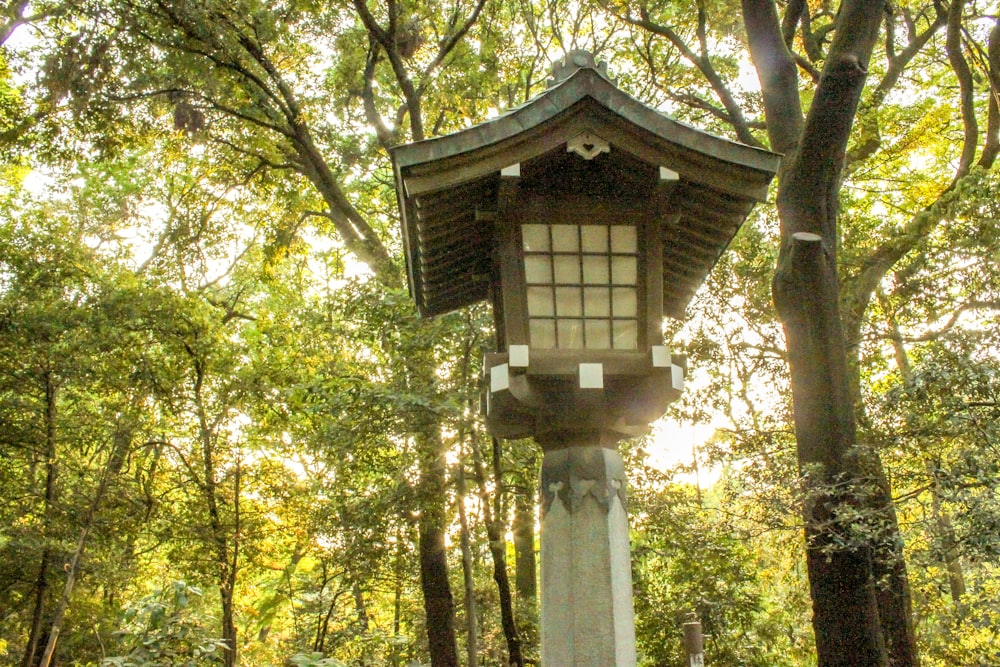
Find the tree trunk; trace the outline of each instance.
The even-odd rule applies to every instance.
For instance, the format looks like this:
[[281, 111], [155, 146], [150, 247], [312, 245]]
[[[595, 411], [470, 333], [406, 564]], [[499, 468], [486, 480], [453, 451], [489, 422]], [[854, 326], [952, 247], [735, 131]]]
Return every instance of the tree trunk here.
[[58, 466], [56, 436], [57, 398], [57, 389], [51, 372], [45, 372], [44, 377], [45, 412], [44, 416], [46, 475], [44, 498], [44, 529], [43, 538], [47, 542], [42, 552], [38, 575], [35, 584], [34, 607], [29, 638], [22, 661], [22, 667], [34, 667], [37, 663], [38, 648], [42, 643], [42, 631], [52, 555], [51, 550], [48, 545], [54, 520], [53, 514], [57, 491]]
[[468, 519], [465, 504], [466, 491], [464, 469], [464, 462], [460, 462], [457, 477], [458, 506], [460, 522], [460, 544], [461, 548], [465, 603], [467, 663], [468, 667], [476, 667], [478, 663], [478, 641], [477, 610], [472, 552]]
[[35, 584], [34, 591], [35, 595], [30, 634], [24, 655], [21, 662], [22, 667], [34, 667], [39, 646], [42, 640], [41, 636], [42, 632], [44, 607], [48, 582], [48, 573], [51, 556], [50, 552], [47, 548], [42, 551], [41, 562]]
[[[329, 625], [336, 609], [336, 606], [341, 595], [346, 591], [339, 587], [337, 590], [333, 591], [331, 599], [324, 612], [317, 615], [317, 626], [315, 638], [313, 643], [312, 650], [321, 653], [325, 652], [325, 640], [329, 630]], [[322, 564], [322, 582], [319, 595], [318, 606], [323, 604], [322, 594], [332, 578], [329, 574], [325, 560]]]
[[[352, 595], [354, 600], [357, 623], [359, 632], [363, 635], [368, 635], [371, 628], [371, 624], [366, 602], [364, 598], [364, 591], [359, 583], [355, 582], [352, 585]], [[373, 664], [371, 655], [372, 650], [367, 642], [363, 642], [362, 647], [362, 655], [358, 663], [360, 667], [367, 667]]]
[[488, 522], [488, 537], [493, 565], [493, 578], [498, 588], [499, 598], [501, 609], [501, 623], [508, 650], [508, 664], [512, 666], [524, 667], [525, 663], [513, 611], [513, 603], [510, 584], [506, 566], [506, 545], [502, 534], [495, 522]]
[[753, 59], [761, 80], [772, 147], [789, 153], [779, 177], [778, 209], [781, 226], [781, 247], [773, 285], [775, 307], [784, 327], [790, 370], [798, 460], [805, 487], [803, 510], [814, 629], [820, 667], [885, 667], [887, 658], [880, 626], [873, 573], [873, 548], [869, 537], [857, 530], [868, 490], [857, 449], [856, 428], [840, 311], [836, 253], [839, 241], [837, 219], [841, 173], [848, 140], [885, 4], [876, 0], [845, 0], [840, 7], [835, 35], [805, 124], [796, 125], [800, 114], [792, 60], [784, 45], [773, 2], [743, 0], [744, 15]]
[[[890, 667], [919, 667], [919, 659], [913, 622], [911, 593], [900, 531], [890, 485], [879, 453], [873, 447], [863, 447], [862, 452], [862, 466], [871, 482], [870, 493], [867, 499], [867, 509], [870, 517], [874, 548], [873, 573], [877, 586], [876, 593], [881, 629]], [[866, 419], [861, 394], [861, 382], [857, 356], [861, 322], [860, 316], [853, 314], [847, 318], [848, 356], [852, 400], [860, 419]], [[909, 374], [905, 351], [900, 347], [895, 348], [897, 363], [904, 354], [900, 370], [905, 383]]]
[[219, 547], [218, 553], [220, 572], [220, 580], [219, 589], [221, 610], [222, 614], [221, 621], [222, 638], [226, 645], [223, 655], [223, 663], [225, 667], [235, 667], [238, 663], [237, 655], [238, 645], [237, 629], [235, 625], [235, 611], [234, 592], [236, 576], [235, 568], [229, 566], [228, 558], [223, 566], [222, 560], [225, 556], [225, 547]]
[[836, 270], [831, 254], [817, 234], [802, 232], [793, 234], [781, 257], [775, 280], [775, 303], [784, 324], [790, 366], [799, 464], [805, 485], [804, 513], [807, 563], [814, 616], [813, 621], [820, 667], [883, 667], [888, 663], [881, 634], [874, 586], [871, 544], [853, 530], [865, 495], [857, 454], [854, 415], [847, 384], [847, 369], [838, 309]]
[[50, 623], [46, 647], [38, 667], [49, 667], [52, 663], [64, 619], [69, 606], [82, 559], [86, 548], [88, 538], [98, 515], [106, 493], [113, 480], [120, 472], [131, 444], [132, 437], [131, 430], [126, 427], [119, 427], [114, 436], [113, 447], [94, 496], [89, 507], [71, 561], [65, 566], [66, 576], [63, 593]]
[[775, 306], [784, 326], [789, 359], [799, 465], [805, 484], [804, 512], [807, 558], [814, 617], [813, 621], [820, 667], [884, 667], [887, 657], [880, 627], [873, 573], [873, 549], [868, 537], [856, 530], [868, 491], [860, 464], [839, 305], [839, 285], [836, 266], [838, 193], [844, 152], [881, 16], [880, 2], [843, 3], [839, 26], [795, 156], [784, 172], [779, 186], [778, 207], [782, 230], [782, 245], [774, 281]]
[[[241, 475], [240, 461], [237, 461], [233, 494], [234, 498], [233, 508], [234, 522], [233, 535], [231, 539], [225, 534], [217, 506], [213, 502], [213, 528], [216, 532], [219, 548], [218, 552], [220, 571], [220, 595], [222, 606], [222, 631], [227, 647], [223, 657], [225, 667], [236, 667], [238, 663], [238, 639], [235, 618], [235, 591], [237, 580], [240, 543], [240, 511]], [[231, 549], [227, 549], [227, 545], [231, 540]], [[231, 556], [226, 557], [227, 551], [231, 551]]]
[[[393, 614], [393, 638], [397, 638], [401, 635], [402, 627], [402, 601], [404, 573], [403, 560], [404, 548], [403, 544], [404, 532], [401, 529], [397, 530], [396, 553], [394, 569]], [[399, 643], [393, 641], [390, 658], [392, 667], [400, 667], [402, 660]]]
[[[501, 611], [501, 623], [508, 650], [508, 665], [524, 667], [524, 660], [514, 614], [511, 589], [506, 562], [506, 545], [502, 523], [498, 506], [491, 508], [483, 461], [474, 438], [472, 444], [473, 461], [476, 479], [483, 506], [484, 517], [493, 567], [493, 579], [497, 585]], [[501, 492], [500, 449], [499, 440], [492, 438], [492, 458], [496, 486], [494, 500], [498, 499]]]
[[942, 559], [948, 573], [949, 589], [956, 615], [960, 618], [965, 614], [965, 606], [963, 600], [966, 594], [966, 587], [963, 568], [959, 557], [958, 544], [954, 528], [949, 515], [941, 506], [939, 486], [936, 480], [931, 488], [932, 498], [932, 511], [942, 542]]
[[911, 592], [896, 510], [892, 499], [891, 488], [878, 452], [869, 452], [866, 457], [865, 469], [872, 480], [867, 505], [872, 518], [874, 538], [873, 576], [876, 583], [876, 596], [881, 630], [886, 647], [889, 667], [920, 667], [912, 616]]
[[514, 495], [515, 501], [515, 508], [512, 528], [515, 556], [515, 588], [519, 604], [535, 604], [537, 597], [536, 559], [535, 552], [535, 517], [533, 495], [524, 489], [517, 489]]
[[[880, 626], [887, 652], [889, 667], [919, 667], [919, 662], [913, 618], [910, 585], [903, 549], [904, 545], [892, 496], [891, 486], [878, 450], [862, 442], [858, 448], [863, 477], [869, 481], [864, 502], [872, 536], [873, 556], [873, 576], [876, 583], [876, 597]], [[857, 417], [863, 424], [866, 417], [862, 402], [856, 345], [848, 344], [848, 359], [852, 399]], [[848, 328], [850, 340], [856, 340], [861, 331]], [[853, 327], [855, 323], [849, 321], [848, 326]]]
[[[215, 554], [217, 573], [217, 583], [220, 597], [221, 617], [221, 631], [225, 646], [223, 653], [223, 663], [225, 667], [236, 667], [238, 650], [234, 603], [235, 587], [237, 576], [238, 542], [233, 543], [231, 550], [230, 540], [221, 512], [215, 456], [215, 449], [217, 434], [208, 417], [203, 390], [205, 375], [204, 362], [191, 354], [195, 371], [194, 400], [199, 426], [203, 478], [200, 482], [209, 518], [210, 537]], [[239, 467], [237, 463], [237, 478], [234, 490], [234, 513], [237, 523], [234, 533], [238, 535], [239, 499], [240, 490]]]
[[454, 600], [449, 585], [444, 533], [433, 517], [422, 516], [419, 525], [419, 544], [421, 585], [424, 597], [429, 652], [431, 659], [431, 667], [458, 667], [457, 647], [455, 641], [454, 618]]
[[418, 523], [418, 542], [421, 585], [424, 598], [428, 643], [432, 667], [459, 667], [454, 625], [455, 609], [448, 574], [447, 554], [445, 543], [445, 525], [446, 467], [441, 439], [433, 414], [429, 416], [419, 434], [421, 467], [421, 513]]

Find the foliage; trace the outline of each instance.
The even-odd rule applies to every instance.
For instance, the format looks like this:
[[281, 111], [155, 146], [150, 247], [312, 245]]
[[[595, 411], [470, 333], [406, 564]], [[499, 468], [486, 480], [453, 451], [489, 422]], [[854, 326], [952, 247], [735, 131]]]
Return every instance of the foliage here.
[[130, 649], [124, 655], [105, 658], [101, 667], [160, 667], [168, 665], [172, 667], [199, 667], [222, 664], [221, 655], [224, 641], [211, 635], [210, 620], [200, 614], [198, 600], [202, 595], [201, 590], [180, 580], [128, 606], [123, 616], [124, 628], [115, 633], [121, 643]]
[[324, 658], [322, 654], [314, 652], [307, 654], [295, 654], [289, 658], [289, 662], [298, 667], [342, 667], [345, 663], [329, 658]]
[[702, 491], [687, 485], [673, 483], [656, 471], [646, 469], [638, 478], [641, 484], [630, 496], [630, 511], [634, 517], [634, 570], [638, 644], [646, 665], [672, 665], [684, 662], [681, 627], [691, 614], [701, 622], [705, 640], [705, 662], [715, 665], [806, 665], [811, 648], [809, 638], [796, 630], [797, 616], [805, 611], [790, 604], [792, 600], [805, 604], [803, 573], [799, 570], [797, 580], [785, 581], [779, 567], [754, 554], [767, 550], [769, 559], [790, 559], [780, 554], [786, 549], [769, 534], [752, 538], [732, 517], [721, 510], [715, 498], [703, 499]]
[[[493, 344], [487, 307], [421, 321], [405, 291], [388, 145], [453, 131], [522, 103], [544, 86], [550, 61], [573, 47], [591, 48], [629, 93], [690, 123], [755, 146], [771, 146], [760, 87], [751, 67], [742, 7], [729, 0], [614, 2], [197, 2], [18, 0], [7, 3], [0, 46], [0, 568], [0, 661], [37, 664], [50, 636], [58, 635], [54, 663], [96, 663], [115, 645], [107, 664], [332, 664], [399, 665], [428, 661], [418, 541], [430, 531], [457, 544], [459, 502], [468, 509], [481, 662], [500, 665], [507, 659], [485, 522], [488, 516], [506, 533], [515, 494], [533, 494], [538, 458], [530, 443], [502, 443], [500, 460], [460, 494], [458, 472], [473, 480], [477, 456], [489, 459], [476, 415], [478, 362]], [[863, 451], [877, 454], [892, 485], [925, 665], [995, 664], [1000, 518], [996, 445], [999, 188], [990, 156], [997, 148], [996, 13], [980, 2], [895, 2], [884, 22], [842, 171], [838, 247], [841, 305]], [[678, 620], [694, 609], [706, 626], [710, 664], [810, 664], [814, 657], [800, 542], [802, 473], [795, 453], [785, 343], [771, 304], [770, 281], [780, 245], [775, 207], [763, 205], [739, 233], [682, 322], [666, 323], [674, 351], [688, 355], [688, 389], [671, 416], [719, 428], [698, 450], [698, 465], [722, 478], [705, 497], [635, 463], [633, 478], [638, 636], [646, 665], [678, 663]], [[838, 18], [830, 2], [786, 3], [777, 8], [803, 12], [785, 26], [796, 60], [800, 101], [811, 103]], [[535, 606], [518, 602], [526, 655], [536, 654]], [[447, 550], [451, 588], [460, 590], [458, 549]], [[61, 628], [51, 627], [63, 596], [68, 602]], [[184, 581], [147, 596], [152, 582]], [[456, 594], [459, 619], [472, 609]], [[116, 636], [123, 606], [130, 617]]]

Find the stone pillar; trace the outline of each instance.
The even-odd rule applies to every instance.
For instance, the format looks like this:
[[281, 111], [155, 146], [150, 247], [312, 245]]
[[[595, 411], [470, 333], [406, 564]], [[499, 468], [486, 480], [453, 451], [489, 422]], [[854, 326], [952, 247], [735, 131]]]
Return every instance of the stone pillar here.
[[597, 446], [583, 446], [545, 451], [543, 459], [541, 498], [541, 631], [542, 667], [636, 667], [636, 655], [629, 538], [626, 509], [624, 463], [617, 451]]

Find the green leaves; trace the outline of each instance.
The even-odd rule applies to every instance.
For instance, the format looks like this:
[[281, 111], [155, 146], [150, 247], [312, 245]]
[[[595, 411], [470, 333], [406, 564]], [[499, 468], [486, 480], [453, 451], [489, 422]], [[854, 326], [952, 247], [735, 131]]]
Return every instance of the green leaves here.
[[333, 658], [325, 658], [322, 653], [314, 652], [306, 654], [302, 653], [293, 655], [288, 660], [297, 667], [345, 667], [345, 663]]
[[630, 512], [633, 516], [633, 543], [638, 643], [646, 665], [679, 664], [684, 660], [681, 626], [691, 611], [700, 619], [706, 638], [706, 663], [725, 665], [799, 665], [810, 648], [807, 638], [795, 632], [782, 632], [806, 604], [803, 575], [780, 571], [794, 559], [780, 535], [766, 534], [751, 537], [735, 516], [715, 504], [714, 497], [703, 505], [700, 491], [688, 486], [669, 483], [655, 471], [645, 470], [640, 487], [630, 491]]
[[182, 581], [175, 581], [169, 587], [156, 591], [126, 609], [123, 615], [124, 628], [116, 632], [118, 638], [129, 650], [123, 655], [104, 658], [101, 662], [102, 667], [159, 667], [163, 665], [178, 667], [204, 667], [223, 664], [221, 656], [226, 642], [212, 636], [207, 628], [209, 619], [199, 609], [198, 599], [202, 596], [201, 590]]

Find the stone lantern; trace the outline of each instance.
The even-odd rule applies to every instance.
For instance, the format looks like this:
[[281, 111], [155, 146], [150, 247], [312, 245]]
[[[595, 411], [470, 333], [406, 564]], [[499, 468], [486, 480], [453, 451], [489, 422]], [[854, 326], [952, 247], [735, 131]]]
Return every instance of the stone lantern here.
[[685, 362], [663, 346], [663, 317], [678, 318], [756, 202], [763, 201], [780, 159], [774, 154], [706, 134], [646, 106], [618, 89], [590, 54], [576, 50], [555, 66], [547, 91], [496, 118], [452, 134], [392, 149], [410, 289], [421, 315], [434, 316], [483, 300], [492, 301], [498, 349], [485, 358], [484, 406], [487, 429], [498, 438], [534, 438], [543, 449], [541, 493], [541, 634], [543, 667], [622, 667], [636, 664], [624, 464], [614, 445], [621, 439], [643, 434], [681, 392]]

